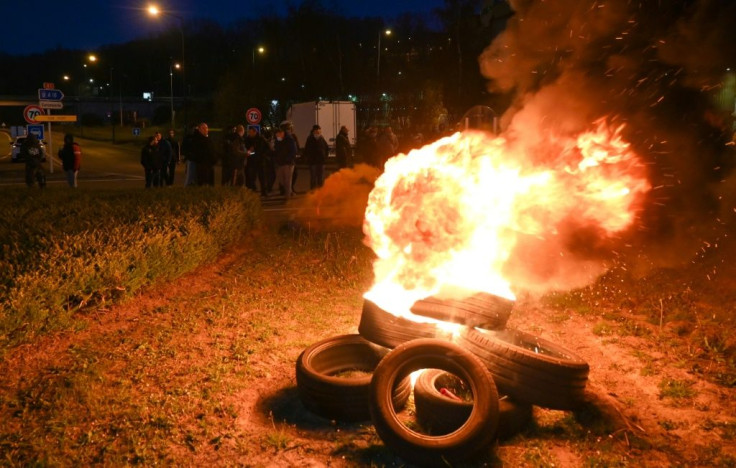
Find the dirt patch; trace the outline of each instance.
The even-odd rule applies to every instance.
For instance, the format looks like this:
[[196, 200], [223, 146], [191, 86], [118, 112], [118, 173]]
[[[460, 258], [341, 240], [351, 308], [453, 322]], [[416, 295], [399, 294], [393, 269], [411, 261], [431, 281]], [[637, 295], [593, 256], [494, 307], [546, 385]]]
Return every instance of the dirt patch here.
[[[380, 441], [370, 423], [342, 424], [310, 414], [298, 400], [294, 371], [297, 356], [306, 346], [329, 336], [357, 332], [363, 293], [371, 282], [371, 255], [361, 244], [359, 231], [310, 234], [265, 229], [240, 243], [214, 262], [176, 281], [151, 288], [126, 303], [86, 313], [83, 329], [43, 337], [35, 343], [12, 349], [0, 365], [0, 452], [15, 464], [134, 464], [282, 466], [405, 466]], [[710, 292], [712, 288], [734, 288], [732, 272], [720, 271], [717, 285], [686, 277], [691, 289], [687, 314], [671, 315], [668, 283], [646, 285], [663, 294], [663, 310], [647, 308], [652, 301], [642, 289], [629, 286], [629, 302], [599, 294], [606, 281], [577, 295], [543, 298], [523, 297], [516, 303], [508, 326], [543, 336], [575, 351], [590, 363], [590, 404], [575, 413], [534, 408], [534, 422], [523, 433], [498, 445], [478, 464], [492, 466], [651, 466], [655, 465], [732, 466], [736, 461], [736, 395], [728, 377], [733, 370], [726, 338], [713, 334], [714, 323], [703, 316], [723, 317], [731, 303]], [[697, 270], [686, 269], [675, 273], [679, 279]]]

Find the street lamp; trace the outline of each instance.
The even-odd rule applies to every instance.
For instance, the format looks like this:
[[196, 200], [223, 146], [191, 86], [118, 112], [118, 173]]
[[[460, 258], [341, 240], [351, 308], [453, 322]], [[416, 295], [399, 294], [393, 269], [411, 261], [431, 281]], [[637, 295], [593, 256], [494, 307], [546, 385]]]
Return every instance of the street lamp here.
[[380, 85], [380, 66], [381, 46], [381, 39], [383, 35], [389, 37], [392, 33], [391, 29], [386, 29], [386, 30], [378, 32], [377, 51], [377, 79]]
[[[183, 21], [183, 17], [168, 10], [162, 10], [155, 4], [149, 4], [147, 11], [150, 16], [157, 17], [164, 15], [174, 18], [178, 21], [178, 25], [181, 39], [181, 52], [182, 84], [184, 92], [183, 93], [184, 120], [186, 121], [187, 98], [186, 77], [186, 70], [185, 65], [186, 61], [185, 54], [185, 39]], [[172, 114], [172, 126], [173, 124], [173, 112]], [[173, 105], [173, 97], [172, 99], [172, 107]], [[173, 74], [172, 76], [172, 82], [173, 80]]]
[[170, 98], [171, 96], [170, 102], [171, 124], [171, 128], [174, 129], [175, 127], [175, 119], [174, 102], [173, 79], [173, 70], [176, 69], [178, 70], [181, 69], [181, 64], [177, 63], [170, 63]]
[[265, 49], [263, 46], [253, 47], [252, 52], [252, 64], [255, 71], [255, 55], [257, 51], [259, 55], [263, 55], [265, 53]]

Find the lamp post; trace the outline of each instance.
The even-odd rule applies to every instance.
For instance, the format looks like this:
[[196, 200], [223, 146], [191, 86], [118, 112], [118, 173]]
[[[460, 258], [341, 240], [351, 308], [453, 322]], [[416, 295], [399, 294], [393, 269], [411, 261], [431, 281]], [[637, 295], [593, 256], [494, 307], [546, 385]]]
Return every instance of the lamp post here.
[[[184, 118], [186, 124], [187, 98], [186, 75], [186, 70], [185, 66], [186, 62], [185, 53], [185, 39], [183, 21], [183, 17], [170, 11], [160, 9], [156, 4], [150, 4], [147, 9], [150, 16], [155, 17], [165, 15], [174, 18], [178, 21], [178, 25], [181, 41], [181, 58], [182, 78], [183, 96]], [[172, 92], [172, 110], [173, 108], [173, 90]], [[172, 112], [172, 127], [173, 125], [173, 110]], [[173, 83], [173, 74], [171, 79]], [[174, 70], [170, 70], [172, 74]]]
[[265, 52], [265, 48], [262, 46], [252, 47], [252, 64], [254, 72], [255, 70], [255, 57], [257, 51], [259, 55], [263, 55]]
[[170, 73], [170, 102], [171, 124], [171, 129], [175, 129], [175, 120], [174, 101], [173, 78], [173, 70], [182, 68], [180, 64], [171, 62], [169, 71]]
[[381, 39], [383, 35], [389, 36], [393, 33], [390, 29], [386, 29], [386, 30], [378, 32], [377, 51], [377, 64], [376, 68], [377, 72], [377, 81], [380, 86], [380, 68], [381, 46]]

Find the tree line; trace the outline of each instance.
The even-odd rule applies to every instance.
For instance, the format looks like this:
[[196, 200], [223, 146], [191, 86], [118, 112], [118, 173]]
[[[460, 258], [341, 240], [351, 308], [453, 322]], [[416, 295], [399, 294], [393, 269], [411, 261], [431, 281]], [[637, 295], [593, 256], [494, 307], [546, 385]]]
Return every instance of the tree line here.
[[[436, 119], [441, 112], [457, 115], [476, 103], [503, 107], [504, 96], [487, 94], [485, 79], [480, 75], [477, 59], [512, 13], [505, 0], [445, 0], [443, 6], [425, 15], [403, 14], [389, 22], [379, 17], [349, 17], [330, 10], [319, 0], [307, 0], [280, 14], [240, 20], [226, 26], [209, 20], [193, 19], [166, 29], [156, 35], [121, 44], [106, 45], [94, 51], [98, 59], [94, 64], [87, 61], [88, 51], [58, 49], [28, 56], [0, 55], [0, 68], [16, 71], [0, 75], [0, 86], [6, 94], [33, 95], [41, 82], [54, 81], [68, 96], [91, 97], [141, 96], [143, 92], [153, 92], [154, 96], [167, 97], [173, 91], [178, 100], [185, 99], [190, 122], [199, 117], [224, 123], [242, 121], [245, 108], [256, 106], [280, 114], [290, 103], [320, 99], [355, 100], [365, 119], [375, 122], [406, 119], [416, 121]], [[61, 81], [65, 73], [73, 77], [69, 84]], [[183, 63], [183, 70], [173, 69], [173, 63]], [[184, 57], [182, 53], [182, 32], [184, 41]]]

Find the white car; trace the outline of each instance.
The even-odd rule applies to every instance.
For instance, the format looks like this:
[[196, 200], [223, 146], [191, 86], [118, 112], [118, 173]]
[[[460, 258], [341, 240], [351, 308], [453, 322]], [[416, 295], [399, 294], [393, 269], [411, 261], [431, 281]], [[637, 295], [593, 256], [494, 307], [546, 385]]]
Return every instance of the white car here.
[[[11, 162], [25, 162], [20, 155], [21, 147], [25, 140], [27, 136], [20, 136], [16, 137], [15, 141], [11, 143], [12, 147]], [[40, 143], [43, 156], [42, 157], [42, 162], [46, 162], [46, 149], [45, 145], [42, 140]]]

